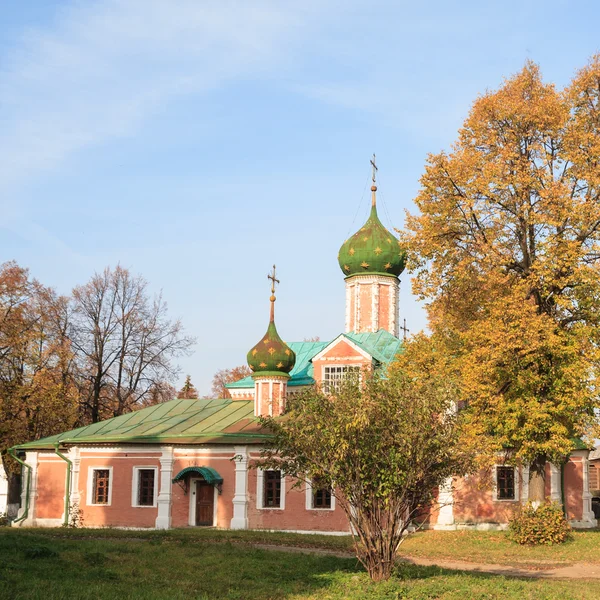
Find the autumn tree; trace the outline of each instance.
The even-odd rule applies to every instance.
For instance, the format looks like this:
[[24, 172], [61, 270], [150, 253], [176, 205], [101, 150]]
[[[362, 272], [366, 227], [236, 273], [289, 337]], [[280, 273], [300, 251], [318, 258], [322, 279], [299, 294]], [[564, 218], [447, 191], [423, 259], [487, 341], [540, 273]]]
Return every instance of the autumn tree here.
[[6, 454], [6, 450], [15, 444], [38, 439], [72, 428], [78, 422], [78, 398], [75, 365], [70, 342], [66, 333], [68, 320], [68, 301], [29, 277], [28, 271], [13, 263], [6, 263], [0, 267], [0, 450], [11, 485], [18, 470]]
[[261, 419], [263, 425], [274, 437], [254, 466], [279, 470], [296, 479], [298, 485], [308, 481], [318, 481], [320, 486], [329, 488], [351, 523], [358, 558], [375, 581], [389, 579], [400, 546], [412, 521], [430, 508], [438, 488], [448, 477], [464, 473], [469, 465], [460, 447], [456, 413], [452, 408], [456, 399], [451, 379], [439, 378], [436, 370], [423, 370], [416, 360], [409, 371], [405, 364], [394, 369], [388, 378], [363, 376], [363, 382], [348, 380], [332, 396], [327, 396], [316, 386], [290, 399], [285, 417]]
[[183, 386], [177, 395], [177, 399], [198, 399], [198, 393], [194, 385], [192, 384], [190, 375], [187, 375]]
[[147, 398], [153, 395], [176, 376], [178, 371], [172, 360], [189, 352], [194, 340], [184, 334], [180, 320], [171, 321], [167, 317], [167, 307], [161, 296], [150, 298], [147, 282], [140, 276], [134, 276], [125, 268], [118, 266], [113, 270], [107, 268], [101, 273], [96, 273], [88, 283], [73, 290], [73, 316], [70, 335], [82, 375], [81, 398], [87, 417], [93, 422], [128, 412], [144, 404]]
[[231, 396], [226, 386], [226, 384], [235, 382], [252, 374], [252, 372], [247, 365], [242, 365], [228, 369], [222, 369], [218, 371], [215, 374], [212, 381], [211, 397], [216, 398], [230, 398]]
[[414, 291], [427, 303], [432, 331], [446, 341], [448, 352], [456, 359], [471, 437], [492, 454], [509, 449], [512, 459], [530, 463], [530, 499], [543, 502], [546, 461], [563, 462], [573, 448], [573, 438], [593, 432], [596, 422], [600, 301], [600, 56], [595, 56], [562, 92], [543, 81], [538, 67], [530, 62], [496, 91], [485, 92], [475, 102], [451, 151], [429, 156], [416, 203], [420, 213], [407, 217], [407, 231], [403, 236], [415, 274]]

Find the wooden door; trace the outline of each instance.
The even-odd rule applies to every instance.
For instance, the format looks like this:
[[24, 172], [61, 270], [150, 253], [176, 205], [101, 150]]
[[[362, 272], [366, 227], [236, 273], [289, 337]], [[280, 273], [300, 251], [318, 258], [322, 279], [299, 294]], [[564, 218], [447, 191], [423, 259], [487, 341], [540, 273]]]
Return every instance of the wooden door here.
[[196, 526], [213, 526], [214, 506], [214, 487], [204, 481], [196, 481]]

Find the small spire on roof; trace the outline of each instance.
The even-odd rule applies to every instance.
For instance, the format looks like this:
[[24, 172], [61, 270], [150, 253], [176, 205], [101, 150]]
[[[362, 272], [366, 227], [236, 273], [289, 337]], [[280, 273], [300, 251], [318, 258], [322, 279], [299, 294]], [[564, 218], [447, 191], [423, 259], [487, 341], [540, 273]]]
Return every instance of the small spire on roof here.
[[272, 273], [269, 273], [267, 277], [271, 280], [271, 293], [270, 300], [271, 304], [270, 311], [270, 322], [274, 322], [274, 305], [276, 298], [274, 294], [276, 284], [279, 284], [280, 282], [276, 277], [276, 267], [277, 266], [273, 265]]
[[377, 189], [376, 182], [376, 172], [378, 171], [378, 167], [376, 165], [376, 156], [374, 152], [373, 157], [370, 161], [370, 163], [372, 166], [372, 185], [371, 189], [372, 193], [372, 206], [375, 207], [376, 205], [376, 193]]

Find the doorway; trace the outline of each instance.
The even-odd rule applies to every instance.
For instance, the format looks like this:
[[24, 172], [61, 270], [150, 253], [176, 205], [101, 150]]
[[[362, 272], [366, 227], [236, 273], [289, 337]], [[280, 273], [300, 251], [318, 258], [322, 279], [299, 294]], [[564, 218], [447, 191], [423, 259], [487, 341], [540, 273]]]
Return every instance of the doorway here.
[[203, 480], [195, 480], [195, 515], [194, 524], [197, 526], [214, 526], [215, 510], [215, 492], [216, 488], [212, 485]]

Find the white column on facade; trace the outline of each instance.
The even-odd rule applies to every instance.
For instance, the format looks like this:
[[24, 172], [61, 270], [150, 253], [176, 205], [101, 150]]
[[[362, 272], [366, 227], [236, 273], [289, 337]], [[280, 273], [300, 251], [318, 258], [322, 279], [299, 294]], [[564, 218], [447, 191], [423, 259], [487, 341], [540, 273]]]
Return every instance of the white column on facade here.
[[371, 328], [373, 332], [378, 331], [379, 327], [379, 306], [380, 286], [379, 282], [375, 281], [372, 285], [373, 286], [372, 303], [372, 324]]
[[155, 523], [156, 529], [169, 529], [171, 525], [171, 502], [172, 476], [174, 457], [174, 450], [173, 446], [161, 446], [162, 454], [160, 458], [160, 488], [157, 501], [158, 507], [158, 514]]
[[582, 456], [582, 499], [583, 507], [582, 516], [582, 521], [590, 523], [590, 526], [596, 526], [597, 524], [594, 513], [593, 514], [591, 501], [592, 497], [589, 488], [589, 461], [587, 456]]
[[79, 447], [73, 446], [69, 452], [69, 458], [72, 462], [71, 485], [70, 504], [72, 508], [75, 504], [80, 505], [79, 476], [80, 478], [80, 463], [81, 465], [80, 451]]
[[273, 415], [273, 380], [269, 380], [269, 388], [268, 409], [268, 413], [271, 418]]
[[561, 487], [561, 472], [559, 468], [550, 462], [550, 501], [555, 502], [562, 504]]
[[360, 285], [358, 281], [356, 281], [354, 286], [355, 290], [355, 302], [354, 319], [354, 323], [353, 332], [359, 332], [361, 327], [360, 322]]
[[0, 515], [8, 513], [8, 478], [4, 468], [0, 461]]
[[439, 508], [438, 518], [436, 528], [442, 528], [451, 527], [454, 525], [453, 504], [453, 489], [452, 485], [453, 481], [449, 476], [439, 488], [438, 500]]
[[346, 284], [345, 288], [346, 294], [345, 293], [346, 298], [345, 313], [345, 333], [351, 331], [350, 319], [351, 315], [350, 311], [351, 307], [351, 301], [352, 293], [350, 281], [346, 280], [345, 284]]
[[528, 502], [529, 496], [529, 466], [524, 464], [521, 468], [521, 502], [524, 504]]
[[235, 488], [233, 500], [233, 516], [230, 525], [231, 529], [248, 529], [248, 523], [247, 515], [248, 497], [248, 452], [246, 446], [234, 446], [235, 460]]
[[399, 337], [399, 279], [394, 279], [390, 285], [389, 300], [389, 332], [396, 337]]

